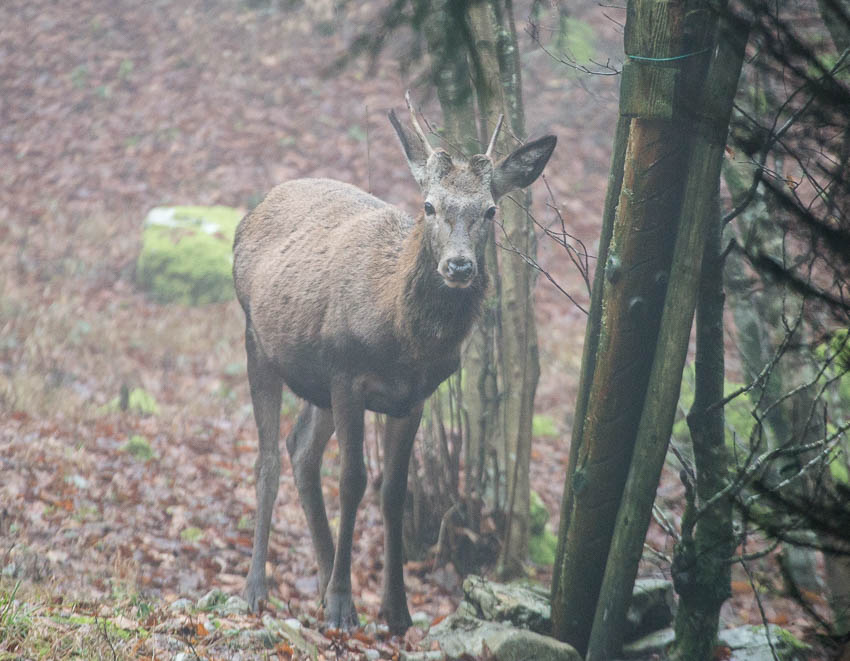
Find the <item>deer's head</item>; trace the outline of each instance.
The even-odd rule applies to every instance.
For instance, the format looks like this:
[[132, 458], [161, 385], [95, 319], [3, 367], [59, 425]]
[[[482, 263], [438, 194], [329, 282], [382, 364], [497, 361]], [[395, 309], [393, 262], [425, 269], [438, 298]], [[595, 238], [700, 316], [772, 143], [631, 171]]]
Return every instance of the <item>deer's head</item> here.
[[420, 126], [408, 99], [411, 115], [412, 131], [401, 124], [392, 110], [389, 118], [398, 135], [412, 173], [422, 192], [425, 234], [437, 263], [437, 270], [447, 286], [454, 288], [467, 288], [478, 274], [478, 263], [482, 260], [487, 233], [497, 211], [496, 205], [501, 197], [510, 191], [530, 185], [542, 172], [556, 144], [555, 136], [546, 136], [522, 146], [498, 162], [493, 161], [492, 152], [501, 124], [501, 117], [485, 154], [474, 155], [467, 160], [450, 156], [445, 150], [432, 148]]

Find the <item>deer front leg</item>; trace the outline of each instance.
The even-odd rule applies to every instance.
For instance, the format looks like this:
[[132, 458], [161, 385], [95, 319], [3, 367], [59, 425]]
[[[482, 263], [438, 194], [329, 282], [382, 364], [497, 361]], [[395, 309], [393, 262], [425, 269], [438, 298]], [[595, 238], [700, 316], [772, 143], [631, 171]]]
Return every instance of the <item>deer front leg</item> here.
[[334, 556], [334, 546], [328, 522], [322, 490], [320, 471], [324, 450], [334, 429], [333, 415], [329, 409], [322, 409], [309, 403], [305, 403], [292, 431], [286, 441], [301, 504], [306, 516], [316, 554], [319, 573], [319, 598], [323, 599], [333, 566]]
[[332, 411], [340, 450], [341, 465], [340, 484], [340, 519], [336, 551], [331, 575], [325, 594], [325, 617], [327, 625], [332, 628], [346, 630], [357, 627], [358, 620], [352, 597], [350, 569], [351, 565], [351, 554], [356, 513], [366, 487], [367, 477], [363, 452], [364, 397], [361, 389], [344, 379], [339, 379], [331, 388]]
[[384, 444], [384, 472], [381, 493], [382, 510], [384, 523], [384, 564], [383, 593], [380, 615], [387, 621], [391, 634], [403, 634], [412, 624], [407, 605], [403, 574], [403, 556], [402, 523], [407, 486], [408, 470], [411, 451], [422, 413], [421, 403], [405, 418], [387, 417]]
[[273, 506], [278, 492], [280, 469], [279, 432], [281, 402], [283, 381], [263, 358], [254, 338], [253, 331], [249, 323], [246, 329], [247, 368], [252, 401], [259, 439], [259, 451], [255, 466], [257, 509], [251, 564], [244, 591], [244, 597], [252, 611], [257, 612], [260, 601], [268, 598], [265, 569]]

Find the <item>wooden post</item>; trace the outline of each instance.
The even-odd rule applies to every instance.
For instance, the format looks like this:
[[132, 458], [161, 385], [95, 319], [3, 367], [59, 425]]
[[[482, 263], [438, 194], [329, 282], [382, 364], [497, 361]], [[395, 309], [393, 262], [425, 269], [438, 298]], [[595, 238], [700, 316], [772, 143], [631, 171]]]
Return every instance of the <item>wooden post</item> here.
[[[648, 75], [639, 71], [648, 64], [629, 62], [627, 68], [635, 69], [621, 81], [621, 114], [630, 120], [623, 178], [604, 274], [599, 337], [584, 418], [575, 422], [583, 426], [580, 445], [572, 454], [565, 504], [571, 508], [563, 514], [557, 582], [553, 585], [553, 635], [574, 645], [582, 654], [586, 651], [617, 512], [628, 469], [657, 336], [679, 214], [688, 141], [684, 127], [674, 121], [678, 68], [660, 63]], [[625, 41], [626, 53], [653, 58], [675, 57], [681, 50], [684, 3], [641, 0], [629, 4]]]
[[[711, 226], [720, 223], [717, 206], [719, 180], [729, 118], [740, 72], [748, 28], [731, 20], [724, 21], [719, 31], [716, 48], [712, 49], [708, 68], [694, 105], [684, 110], [694, 130], [694, 144], [689, 161], [683, 172], [687, 174], [682, 214], [654, 361], [638, 430], [629, 475], [623, 492], [596, 613], [586, 661], [611, 658], [620, 652], [625, 615], [638, 566], [673, 422], [700, 280], [702, 256]], [[708, 35], [716, 31], [709, 25]]]
[[[553, 629], [556, 636], [573, 644], [581, 652], [587, 651], [596, 612], [603, 622], [621, 624], [617, 617], [609, 619], [612, 610], [596, 610], [606, 564], [619, 563], [619, 549], [613, 552], [612, 539], [621, 502], [630, 464], [641, 463], [631, 459], [641, 420], [656, 404], [658, 381], [662, 374], [675, 392], [670, 407], [671, 425], [683, 366], [673, 359], [656, 377], [652, 362], [663, 363], [686, 351], [693, 305], [682, 314], [685, 330], [672, 333], [677, 338], [684, 332], [683, 350], [658, 341], [658, 334], [672, 332], [661, 324], [665, 295], [675, 295], [680, 283], [669, 272], [680, 221], [681, 204], [688, 173], [692, 145], [698, 140], [693, 129], [703, 111], [691, 107], [691, 99], [705, 99], [702, 88], [714, 35], [709, 2], [686, 2], [682, 0], [635, 0], [628, 5], [625, 45], [630, 60], [625, 64], [621, 84], [621, 114], [631, 120], [621, 193], [605, 268], [598, 348], [583, 376], [590, 375], [584, 419], [576, 421], [581, 431], [578, 445], [571, 454], [553, 596]], [[633, 576], [618, 579], [618, 590], [631, 589]], [[699, 264], [701, 252], [689, 254], [690, 265]], [[641, 483], [653, 497], [658, 477], [653, 484]], [[643, 521], [639, 548], [647, 527]], [[600, 631], [611, 631], [608, 623]]]

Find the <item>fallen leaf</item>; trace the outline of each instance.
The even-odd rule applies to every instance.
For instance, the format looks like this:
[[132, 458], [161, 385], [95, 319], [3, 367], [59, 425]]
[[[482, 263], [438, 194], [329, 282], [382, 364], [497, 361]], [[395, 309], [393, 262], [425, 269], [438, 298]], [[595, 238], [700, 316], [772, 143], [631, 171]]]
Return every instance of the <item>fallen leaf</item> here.
[[441, 615], [440, 615], [433, 619], [431, 623], [431, 627], [435, 626], [441, 622], [446, 618], [445, 614]]
[[712, 657], [714, 661], [724, 661], [730, 658], [732, 653], [731, 647], [723, 646], [716, 646], [713, 651]]
[[374, 645], [376, 642], [374, 638], [368, 635], [364, 631], [356, 630], [351, 633], [351, 637], [367, 645]]

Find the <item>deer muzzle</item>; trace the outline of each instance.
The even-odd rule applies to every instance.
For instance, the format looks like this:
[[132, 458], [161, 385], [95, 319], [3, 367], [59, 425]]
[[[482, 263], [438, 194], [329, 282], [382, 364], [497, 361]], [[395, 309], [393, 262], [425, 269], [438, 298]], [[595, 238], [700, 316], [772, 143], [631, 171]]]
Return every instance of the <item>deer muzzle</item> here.
[[451, 287], [462, 288], [469, 286], [476, 273], [476, 265], [474, 261], [464, 257], [447, 259], [439, 270], [447, 285]]

